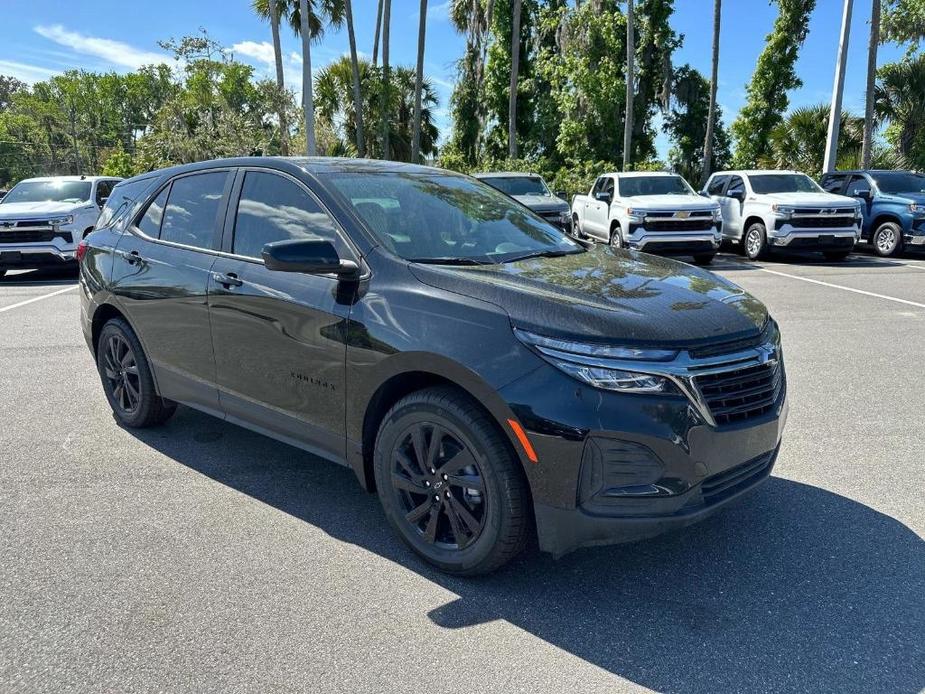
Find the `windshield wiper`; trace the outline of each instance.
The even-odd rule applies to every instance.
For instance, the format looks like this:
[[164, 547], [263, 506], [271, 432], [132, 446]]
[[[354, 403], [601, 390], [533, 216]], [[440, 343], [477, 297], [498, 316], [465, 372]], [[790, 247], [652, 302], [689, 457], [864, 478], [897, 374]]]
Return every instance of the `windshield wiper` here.
[[535, 251], [518, 256], [507, 258], [503, 261], [504, 263], [515, 262], [527, 259], [542, 257], [560, 257], [562, 256], [585, 252], [585, 249], [579, 248], [580, 249], [549, 250]]
[[428, 257], [426, 258], [412, 258], [408, 259], [409, 262], [425, 264], [434, 264], [451, 265], [468, 266], [494, 264], [490, 261], [469, 257]]

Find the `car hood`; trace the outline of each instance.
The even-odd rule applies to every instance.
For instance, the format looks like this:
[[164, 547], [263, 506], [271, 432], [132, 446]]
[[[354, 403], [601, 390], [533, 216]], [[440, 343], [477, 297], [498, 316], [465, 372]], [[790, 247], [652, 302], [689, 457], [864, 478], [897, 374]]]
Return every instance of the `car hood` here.
[[624, 199], [626, 206], [636, 209], [648, 210], [659, 210], [667, 208], [672, 208], [688, 210], [712, 210], [717, 207], [717, 203], [697, 195], [671, 194], [659, 195], [632, 196]]
[[793, 192], [791, 193], [763, 194], [758, 197], [771, 202], [782, 204], [804, 206], [808, 207], [817, 206], [824, 206], [853, 207], [857, 202], [852, 198], [834, 194], [823, 193]]
[[750, 337], [764, 328], [768, 315], [764, 305], [736, 285], [714, 274], [670, 259], [629, 251], [614, 251], [602, 246], [582, 253], [550, 258], [534, 258], [505, 264], [464, 267], [411, 264], [412, 273], [421, 281], [428, 285], [490, 302], [508, 311], [514, 326], [547, 336], [635, 344], [686, 346]]
[[920, 204], [925, 204], [925, 193], [917, 192], [906, 192], [900, 193], [890, 194], [881, 198], [881, 201], [885, 201], [887, 202], [892, 201], [904, 203], [906, 202]]
[[549, 211], [556, 210], [569, 211], [568, 203], [556, 197], [537, 195], [516, 195], [512, 197], [529, 208], [535, 211]]
[[76, 212], [88, 204], [86, 201], [78, 203], [41, 201], [43, 202], [12, 202], [0, 203], [0, 219], [16, 218], [29, 215], [68, 214]]

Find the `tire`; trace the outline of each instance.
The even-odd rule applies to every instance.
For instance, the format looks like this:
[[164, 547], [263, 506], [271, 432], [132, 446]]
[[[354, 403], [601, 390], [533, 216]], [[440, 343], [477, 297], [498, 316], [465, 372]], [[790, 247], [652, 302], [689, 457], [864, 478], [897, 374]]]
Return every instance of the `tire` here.
[[137, 336], [129, 325], [122, 319], [114, 318], [107, 322], [101, 330], [97, 345], [97, 364], [104, 391], [115, 416], [120, 423], [131, 428], [143, 428], [158, 425], [168, 420], [176, 411], [176, 403], [162, 398], [157, 394], [149, 365]]
[[[452, 388], [438, 387], [414, 392], [398, 401], [385, 416], [375, 440], [374, 465], [377, 491], [388, 521], [406, 544], [423, 559], [446, 572], [459, 575], [479, 575], [493, 571], [520, 554], [527, 544], [532, 525], [527, 484], [520, 463], [511, 452], [494, 420], [467, 396]], [[434, 433], [439, 433], [439, 446], [431, 449]]]
[[695, 264], [702, 266], [707, 266], [711, 264], [715, 257], [716, 253], [709, 253], [707, 254], [698, 254], [693, 256]]
[[824, 257], [828, 260], [833, 261], [843, 261], [850, 255], [850, 251], [828, 251], [823, 253]]
[[755, 221], [746, 231], [742, 241], [743, 250], [746, 257], [752, 260], [760, 260], [768, 256], [768, 248], [766, 230], [764, 224]]
[[572, 216], [572, 235], [577, 238], [583, 238], [584, 236], [581, 229], [578, 216], [577, 214]]
[[874, 251], [879, 257], [890, 257], [896, 255], [901, 251], [902, 245], [902, 231], [899, 225], [894, 222], [883, 222], [873, 233], [870, 240]]
[[622, 249], [625, 247], [619, 226], [615, 226], [615, 227], [611, 229], [609, 240], [609, 244], [612, 249], [617, 250]]

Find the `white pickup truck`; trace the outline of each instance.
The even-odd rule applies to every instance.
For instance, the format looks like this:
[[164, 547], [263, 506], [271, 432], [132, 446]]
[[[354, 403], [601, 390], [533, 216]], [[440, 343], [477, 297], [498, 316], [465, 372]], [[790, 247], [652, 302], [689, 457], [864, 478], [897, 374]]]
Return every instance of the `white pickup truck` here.
[[819, 251], [829, 260], [841, 260], [848, 256], [860, 237], [862, 220], [860, 203], [852, 198], [826, 192], [807, 175], [793, 171], [725, 171], [712, 174], [703, 191], [723, 207], [723, 237], [740, 244], [742, 252], [751, 259], [761, 259], [775, 249], [795, 251]]
[[692, 256], [697, 264], [710, 264], [718, 250], [722, 239], [722, 214], [718, 204], [697, 194], [680, 175], [661, 172], [632, 172], [628, 173], [607, 173], [598, 178], [588, 195], [574, 196], [571, 208], [573, 229], [577, 235], [609, 243], [614, 248], [626, 248], [667, 255]]
[[71, 176], [26, 179], [16, 184], [0, 201], [0, 278], [10, 269], [28, 269], [73, 264], [77, 246], [81, 239], [94, 228], [103, 206], [113, 188], [122, 179], [110, 177]]

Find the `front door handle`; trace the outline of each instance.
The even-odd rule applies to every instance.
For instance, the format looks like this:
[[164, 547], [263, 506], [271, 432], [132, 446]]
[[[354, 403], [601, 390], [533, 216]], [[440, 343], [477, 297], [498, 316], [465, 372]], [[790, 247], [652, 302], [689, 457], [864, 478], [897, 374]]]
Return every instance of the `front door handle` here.
[[136, 250], [134, 250], [124, 255], [126, 262], [130, 265], [134, 265], [140, 263], [141, 259], [140, 253]]
[[234, 273], [230, 273], [226, 274], [217, 272], [213, 272], [212, 277], [215, 282], [227, 288], [233, 286], [238, 287], [243, 285], [243, 281]]

